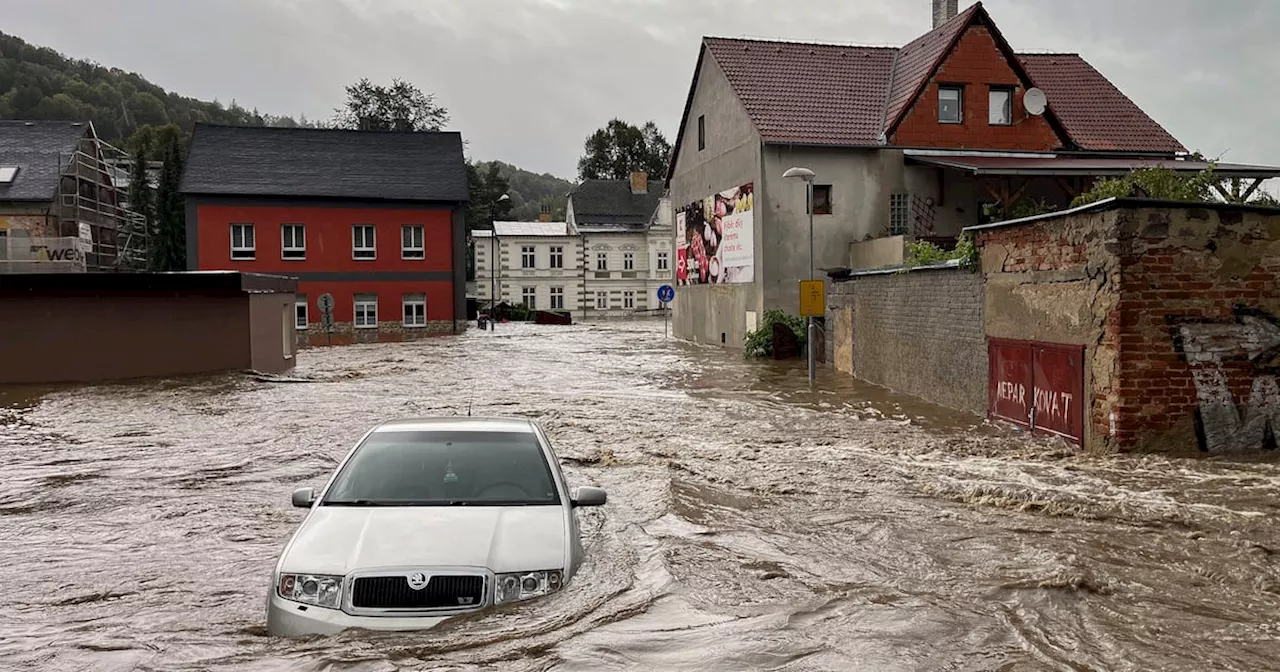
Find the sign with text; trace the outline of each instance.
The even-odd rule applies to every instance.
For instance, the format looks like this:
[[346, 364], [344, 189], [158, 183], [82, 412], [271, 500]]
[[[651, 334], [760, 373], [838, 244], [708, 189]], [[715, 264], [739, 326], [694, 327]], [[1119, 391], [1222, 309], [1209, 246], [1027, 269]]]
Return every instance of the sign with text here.
[[825, 288], [824, 281], [818, 280], [801, 280], [800, 284], [800, 317], [823, 317], [825, 313]]
[[678, 209], [675, 214], [677, 257], [677, 285], [750, 283], [754, 281], [754, 190], [752, 182], [707, 197]]

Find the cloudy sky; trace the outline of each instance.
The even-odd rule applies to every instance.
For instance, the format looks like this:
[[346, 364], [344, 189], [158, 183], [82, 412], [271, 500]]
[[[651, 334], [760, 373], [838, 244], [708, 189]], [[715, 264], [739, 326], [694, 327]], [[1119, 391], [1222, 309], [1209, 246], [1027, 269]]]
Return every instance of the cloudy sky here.
[[[165, 88], [198, 98], [232, 101], [270, 113], [327, 117], [344, 98], [343, 86], [364, 76], [383, 83], [399, 76], [434, 94], [452, 115], [451, 128], [464, 132], [472, 158], [504, 160], [531, 170], [573, 177], [585, 136], [614, 116], [638, 123], [653, 119], [671, 139], [676, 134], [701, 35], [791, 38], [875, 45], [900, 45], [930, 29], [930, 0], [6, 0], [0, 29], [72, 56], [138, 72]], [[989, 0], [984, 3], [1016, 50], [1078, 51], [1191, 149], [1232, 161], [1280, 163], [1280, 44], [1271, 38], [1280, 20], [1280, 2], [1271, 0]]]

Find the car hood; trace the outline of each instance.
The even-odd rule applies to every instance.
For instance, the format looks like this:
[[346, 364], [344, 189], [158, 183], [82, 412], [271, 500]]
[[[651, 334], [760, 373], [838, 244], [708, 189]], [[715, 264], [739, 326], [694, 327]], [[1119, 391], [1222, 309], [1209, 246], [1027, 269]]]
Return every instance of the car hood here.
[[518, 507], [393, 507], [371, 508], [320, 506], [313, 510], [291, 543], [281, 564], [281, 571], [339, 575], [354, 571], [381, 567], [436, 566], [485, 567], [496, 573], [563, 568], [566, 564], [566, 523], [562, 506]]

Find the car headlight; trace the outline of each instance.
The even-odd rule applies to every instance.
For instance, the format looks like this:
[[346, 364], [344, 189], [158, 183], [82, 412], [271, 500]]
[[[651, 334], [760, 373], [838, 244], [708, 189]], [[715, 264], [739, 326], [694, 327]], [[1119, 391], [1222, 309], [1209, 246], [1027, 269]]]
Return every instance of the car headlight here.
[[278, 593], [282, 598], [302, 603], [333, 609], [337, 609], [341, 607], [342, 576], [299, 574], [281, 574], [277, 585]]
[[496, 575], [495, 603], [500, 604], [529, 599], [545, 595], [560, 589], [563, 581], [563, 574], [557, 570], [500, 574]]

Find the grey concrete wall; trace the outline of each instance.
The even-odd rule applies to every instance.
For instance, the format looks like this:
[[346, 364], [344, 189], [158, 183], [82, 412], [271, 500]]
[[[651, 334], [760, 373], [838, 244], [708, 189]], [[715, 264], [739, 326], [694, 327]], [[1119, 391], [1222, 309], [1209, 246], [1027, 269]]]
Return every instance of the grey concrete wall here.
[[[683, 286], [677, 287], [677, 296], [672, 306], [672, 332], [677, 338], [741, 348], [752, 313], [758, 317], [761, 307], [762, 231], [766, 225], [764, 214], [768, 200], [760, 180], [760, 151], [759, 136], [720, 68], [709, 55], [705, 55], [698, 76], [698, 86], [694, 95], [670, 187], [671, 208], [680, 208], [715, 193], [749, 183], [755, 184], [754, 206], [755, 282], [750, 284]], [[699, 152], [697, 118], [705, 115], [706, 147]], [[672, 252], [672, 271], [677, 260]]]
[[900, 235], [873, 239], [850, 244], [848, 266], [854, 270], [863, 270], [903, 265], [906, 254], [906, 237]]
[[[814, 268], [848, 266], [850, 244], [882, 233], [889, 223], [890, 194], [903, 189], [904, 175], [902, 152], [894, 150], [862, 150], [768, 146], [763, 151], [763, 179], [767, 193], [764, 233], [757, 240], [757, 248], [765, 251], [762, 276], [763, 309], [778, 308], [794, 314], [799, 310], [798, 282], [809, 277], [809, 221], [804, 184], [797, 180], [785, 180], [781, 175], [792, 166], [804, 166], [816, 172], [815, 184], [832, 185], [832, 214], [814, 216]], [[814, 274], [824, 280], [825, 274], [819, 271]]]
[[983, 317], [983, 276], [979, 273], [948, 269], [859, 276], [847, 282], [835, 284], [829, 294], [828, 335], [837, 371], [851, 364], [854, 376], [951, 408], [985, 414], [987, 402], [987, 355]]

